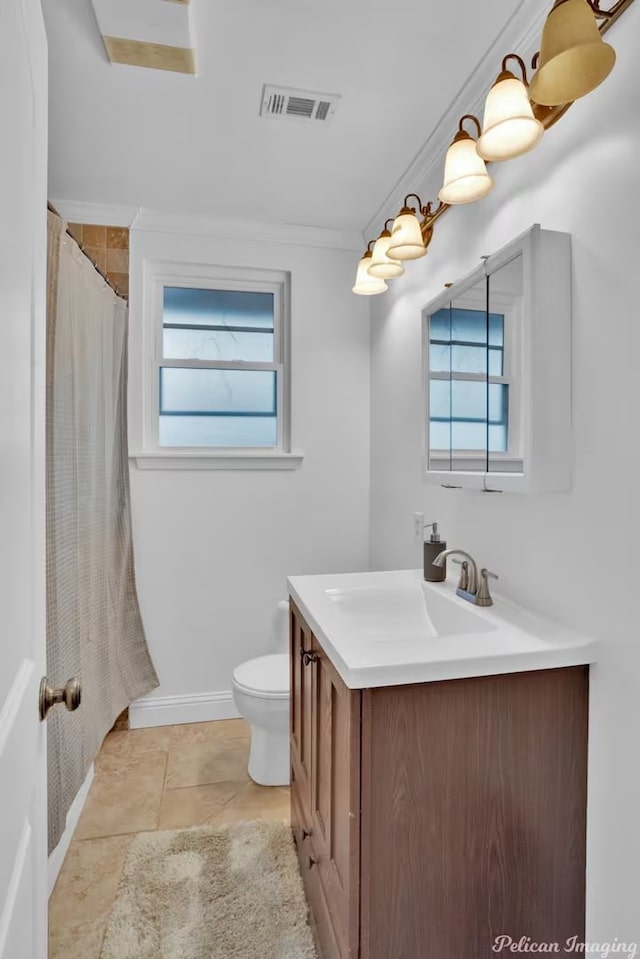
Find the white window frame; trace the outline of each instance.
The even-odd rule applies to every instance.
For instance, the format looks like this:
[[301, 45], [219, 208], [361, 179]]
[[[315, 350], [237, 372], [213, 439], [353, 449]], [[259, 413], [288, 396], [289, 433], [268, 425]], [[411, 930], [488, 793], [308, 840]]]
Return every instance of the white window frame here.
[[[177, 262], [169, 263], [148, 261], [145, 265], [143, 295], [144, 328], [143, 347], [144, 354], [143, 397], [143, 450], [133, 456], [140, 469], [290, 469], [299, 467], [303, 454], [291, 451], [290, 304], [290, 276], [287, 272], [238, 267], [225, 267]], [[160, 369], [164, 368], [262, 370], [275, 371], [277, 380], [277, 437], [275, 447], [249, 447], [161, 446], [159, 442], [160, 392]], [[165, 287], [272, 293], [274, 297], [274, 362], [218, 361], [164, 358], [163, 353], [164, 291]]]

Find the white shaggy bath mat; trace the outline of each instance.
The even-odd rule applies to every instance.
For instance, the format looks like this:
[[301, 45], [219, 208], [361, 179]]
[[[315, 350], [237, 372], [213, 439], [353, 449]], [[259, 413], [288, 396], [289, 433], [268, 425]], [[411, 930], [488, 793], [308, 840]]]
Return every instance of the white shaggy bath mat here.
[[307, 919], [307, 907], [290, 830], [283, 822], [245, 821], [217, 829], [208, 827], [176, 831], [143, 833], [134, 838], [126, 863], [107, 929], [100, 959], [317, 959]]

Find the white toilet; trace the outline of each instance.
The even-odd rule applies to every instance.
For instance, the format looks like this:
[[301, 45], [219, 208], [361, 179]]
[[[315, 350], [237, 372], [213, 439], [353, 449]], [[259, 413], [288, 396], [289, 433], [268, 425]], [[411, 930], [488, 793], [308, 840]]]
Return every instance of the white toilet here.
[[269, 786], [288, 785], [290, 780], [289, 739], [289, 713], [290, 691], [289, 660], [289, 603], [285, 601], [278, 603], [272, 630], [270, 647], [279, 651], [243, 662], [233, 672], [233, 697], [239, 713], [251, 726], [251, 741], [248, 771], [251, 778], [256, 783]]

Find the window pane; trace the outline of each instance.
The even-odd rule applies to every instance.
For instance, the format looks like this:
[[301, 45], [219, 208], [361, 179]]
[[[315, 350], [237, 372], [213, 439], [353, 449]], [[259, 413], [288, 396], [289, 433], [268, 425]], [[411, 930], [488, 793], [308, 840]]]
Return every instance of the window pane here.
[[432, 419], [444, 419], [449, 420], [451, 413], [451, 381], [447, 380], [440, 380], [432, 379], [430, 382], [430, 415]]
[[504, 347], [504, 316], [501, 314], [497, 314], [489, 313], [489, 344]]
[[495, 423], [506, 424], [508, 420], [508, 408], [509, 386], [506, 384], [501, 384], [489, 383], [489, 419], [490, 423]]
[[431, 340], [442, 340], [450, 342], [451, 336], [450, 308], [446, 307], [438, 311], [430, 317], [429, 321], [430, 337]]
[[163, 295], [163, 350], [166, 358], [192, 358], [218, 360], [242, 360], [250, 362], [272, 362], [274, 358], [274, 295], [270, 293], [226, 290], [206, 290], [165, 287]]
[[449, 451], [451, 447], [451, 433], [450, 422], [439, 422], [432, 419], [430, 422], [430, 430], [429, 435], [431, 451]]
[[451, 348], [449, 345], [435, 344], [430, 344], [430, 356], [429, 361], [430, 371], [435, 372], [442, 372], [449, 373], [451, 368]]
[[451, 399], [451, 380], [438, 380], [432, 379], [429, 384], [430, 400], [430, 425], [429, 442], [431, 450], [451, 450], [451, 425], [450, 421]]
[[159, 446], [212, 447], [234, 448], [243, 447], [275, 447], [277, 442], [277, 426], [276, 417], [253, 417], [189, 416], [161, 415], [159, 419]]
[[264, 447], [274, 447], [277, 443], [277, 373], [270, 371], [162, 368], [160, 372], [160, 397], [159, 442], [162, 446]]
[[[453, 419], [486, 421], [487, 415], [487, 386], [486, 382], [476, 381], [452, 380], [451, 385], [451, 414]], [[489, 417], [490, 423], [506, 423], [508, 415], [508, 384], [502, 384], [490, 383], [488, 387]]]
[[204, 325], [221, 324], [273, 330], [274, 297], [272, 293], [244, 291], [182, 288], [164, 287], [164, 317], [166, 322]]
[[504, 350], [495, 348], [483, 346], [472, 347], [452, 345], [451, 350], [451, 371], [482, 374], [486, 374], [487, 360], [487, 352], [489, 360], [489, 373], [493, 376], [503, 376]]
[[163, 357], [174, 359], [195, 359], [221, 361], [273, 362], [273, 334], [266, 332], [262, 333], [234, 331], [175, 329], [165, 327], [163, 331]]
[[457, 374], [468, 373], [486, 377], [487, 373], [492, 377], [504, 376], [504, 315], [496, 313], [489, 314], [489, 334], [487, 343], [487, 315], [482, 309], [451, 308], [441, 310], [429, 317], [429, 371], [450, 374], [450, 380], [430, 379], [430, 423], [429, 442], [431, 450], [476, 451], [505, 452], [508, 448], [508, 412], [509, 388], [507, 384], [486, 383], [486, 379], [473, 381], [455, 378]]
[[[430, 384], [430, 445], [432, 449], [471, 450], [483, 450], [487, 448], [487, 384], [482, 382], [453, 380], [449, 381], [432, 380]], [[508, 449], [508, 385], [490, 383], [489, 388], [489, 419], [488, 440], [490, 452], [502, 452]]]
[[237, 417], [248, 416], [276, 416], [276, 372], [270, 371], [165, 368], [160, 369], [160, 413], [170, 415], [182, 415], [187, 414]]
[[452, 380], [452, 401], [451, 414], [453, 420], [474, 420], [486, 423], [487, 401], [487, 383], [480, 381], [472, 381]]
[[[476, 310], [453, 308], [451, 312], [451, 341], [458, 341], [487, 344], [486, 315], [483, 310]], [[491, 313], [489, 317], [489, 344], [499, 346], [504, 346], [504, 315]]]
[[[446, 308], [439, 311], [430, 318], [430, 370], [434, 372], [453, 372], [486, 373], [487, 359], [487, 343], [486, 314], [480, 310]], [[503, 376], [504, 362], [503, 352], [504, 342], [504, 316], [499, 314], [489, 314], [489, 346], [488, 355], [490, 376]]]
[[507, 424], [503, 425], [489, 425], [489, 451], [493, 453], [500, 452], [506, 452], [508, 449], [508, 429]]
[[451, 435], [452, 433], [452, 450], [457, 451], [463, 450], [482, 451], [486, 450], [487, 432], [485, 422], [463, 422], [452, 422]]

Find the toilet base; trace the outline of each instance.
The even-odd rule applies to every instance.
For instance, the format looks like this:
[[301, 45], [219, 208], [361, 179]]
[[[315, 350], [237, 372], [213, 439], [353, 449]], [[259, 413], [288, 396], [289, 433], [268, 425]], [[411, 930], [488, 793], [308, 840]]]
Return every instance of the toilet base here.
[[255, 726], [251, 726], [251, 742], [248, 769], [249, 776], [257, 784], [267, 786], [288, 786], [290, 782], [290, 760], [288, 728], [285, 732], [269, 730]]

